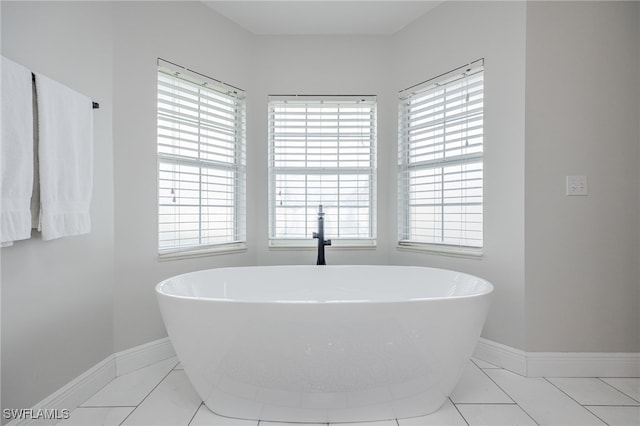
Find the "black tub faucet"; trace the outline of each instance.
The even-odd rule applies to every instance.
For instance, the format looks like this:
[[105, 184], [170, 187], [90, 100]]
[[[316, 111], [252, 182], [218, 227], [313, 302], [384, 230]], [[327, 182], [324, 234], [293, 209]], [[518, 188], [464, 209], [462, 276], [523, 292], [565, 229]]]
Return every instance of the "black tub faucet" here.
[[324, 246], [331, 246], [331, 240], [324, 240], [324, 214], [322, 205], [318, 205], [318, 232], [313, 232], [313, 238], [318, 240], [318, 246], [317, 265], [326, 265], [325, 254]]

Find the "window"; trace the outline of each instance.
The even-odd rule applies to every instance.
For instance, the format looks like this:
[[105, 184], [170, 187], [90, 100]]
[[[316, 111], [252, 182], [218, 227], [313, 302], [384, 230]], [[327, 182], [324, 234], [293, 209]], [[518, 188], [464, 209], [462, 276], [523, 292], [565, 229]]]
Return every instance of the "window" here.
[[399, 117], [399, 245], [437, 244], [441, 245], [478, 248], [483, 247], [483, 59], [464, 67], [400, 92]]
[[376, 161], [376, 101], [374, 96], [359, 97], [339, 96], [326, 97], [312, 96], [270, 96], [269, 101], [269, 164], [270, 186], [269, 194], [270, 222], [269, 236], [272, 245], [291, 243], [300, 244], [313, 244], [312, 233], [316, 231], [318, 205], [322, 205], [325, 212], [325, 236], [335, 244], [374, 244], [376, 235], [375, 219]]
[[157, 122], [159, 230], [158, 246], [160, 254], [191, 252], [198, 250], [239, 248], [245, 241], [245, 111], [244, 92], [208, 78], [189, 70], [175, 67], [162, 62], [158, 69], [158, 89]]

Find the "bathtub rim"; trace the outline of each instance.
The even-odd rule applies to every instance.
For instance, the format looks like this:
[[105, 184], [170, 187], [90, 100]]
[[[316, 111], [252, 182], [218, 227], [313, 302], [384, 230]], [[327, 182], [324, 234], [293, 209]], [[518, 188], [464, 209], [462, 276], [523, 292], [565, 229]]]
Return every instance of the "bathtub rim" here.
[[[234, 266], [197, 270], [175, 275], [161, 281], [153, 287], [157, 297], [166, 297], [184, 300], [208, 302], [242, 304], [269, 305], [334, 305], [367, 304], [390, 304], [469, 299], [484, 297], [490, 297], [495, 290], [495, 286], [487, 280], [472, 274], [448, 269], [423, 266], [406, 265], [372, 265], [368, 264], [362, 265], [357, 264], [339, 265], [284, 265], [270, 265]], [[464, 295], [421, 297], [402, 299], [378, 300], [363, 299], [337, 300], [279, 300], [275, 299], [261, 300], [233, 299], [218, 297], [201, 297], [176, 294], [164, 291], [163, 286], [170, 281], [177, 278], [217, 270], [251, 269], [266, 268], [270, 269], [283, 268], [304, 268], [308, 269], [319, 268], [347, 268], [350, 267], [378, 267], [424, 269], [448, 272], [463, 275], [480, 281], [487, 287], [485, 291], [477, 293]]]

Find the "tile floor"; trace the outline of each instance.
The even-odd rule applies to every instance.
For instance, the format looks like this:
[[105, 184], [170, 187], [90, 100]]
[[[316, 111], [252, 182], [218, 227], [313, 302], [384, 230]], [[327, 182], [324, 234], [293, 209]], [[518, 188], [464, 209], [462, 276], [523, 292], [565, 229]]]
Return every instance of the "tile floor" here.
[[[379, 426], [516, 425], [640, 425], [640, 378], [526, 378], [474, 358], [467, 366], [460, 383], [444, 406], [438, 412], [423, 417], [374, 422], [342, 424], [346, 426]], [[215, 415], [204, 406], [188, 381], [176, 358], [172, 358], [116, 378], [70, 414], [70, 418], [59, 423], [58, 426], [93, 426], [97, 425], [152, 426], [290, 426], [295, 424], [230, 419]]]

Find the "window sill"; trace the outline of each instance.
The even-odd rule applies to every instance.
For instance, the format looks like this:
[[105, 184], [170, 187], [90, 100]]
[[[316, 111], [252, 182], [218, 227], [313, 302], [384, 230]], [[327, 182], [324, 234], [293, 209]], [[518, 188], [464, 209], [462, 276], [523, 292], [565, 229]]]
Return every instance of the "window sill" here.
[[[309, 239], [310, 240], [269, 240], [269, 250], [310, 250], [308, 251], [316, 250], [318, 245], [317, 241]], [[363, 250], [372, 249], [372, 250], [377, 248], [376, 239], [371, 240], [333, 240], [331, 246], [325, 246], [331, 249], [344, 249], [349, 250], [354, 249]]]
[[483, 257], [483, 248], [462, 247], [443, 245], [442, 246], [434, 244], [403, 242], [398, 242], [397, 249], [401, 251], [421, 252], [423, 253], [465, 258], [480, 259]]
[[158, 256], [160, 261], [167, 261], [191, 258], [239, 253], [247, 251], [247, 245], [244, 241], [240, 243], [223, 244], [215, 246], [211, 246], [204, 248], [197, 248], [180, 251], [160, 252]]

